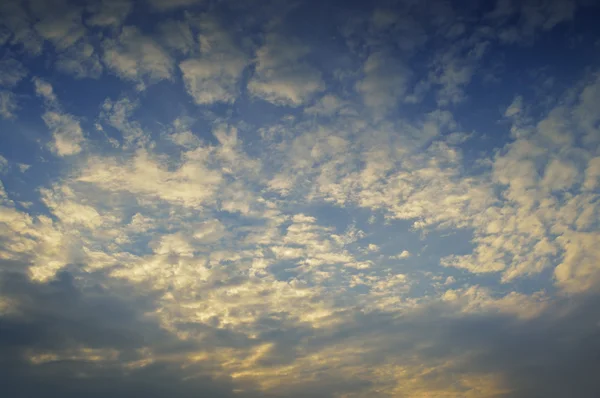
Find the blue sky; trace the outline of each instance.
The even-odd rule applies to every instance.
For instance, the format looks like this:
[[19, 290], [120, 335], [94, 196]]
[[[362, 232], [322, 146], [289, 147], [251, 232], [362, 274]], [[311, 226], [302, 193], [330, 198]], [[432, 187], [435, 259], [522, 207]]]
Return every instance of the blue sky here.
[[1, 388], [13, 397], [139, 396], [162, 397], [600, 397], [599, 363], [600, 203], [600, 35], [596, 2], [571, 0], [479, 1], [345, 1], [125, 0], [72, 1], [12, 0], [0, 4], [0, 350], [0, 369], [9, 381]]

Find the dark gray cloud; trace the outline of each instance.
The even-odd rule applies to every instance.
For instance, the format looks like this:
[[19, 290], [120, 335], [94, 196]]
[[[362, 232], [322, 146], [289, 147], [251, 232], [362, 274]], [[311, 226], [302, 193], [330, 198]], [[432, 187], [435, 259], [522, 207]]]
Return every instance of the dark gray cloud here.
[[[23, 274], [3, 273], [0, 281], [3, 297], [16, 304], [16, 310], [0, 316], [0, 370], [5, 377], [2, 388], [10, 397], [127, 397], [133, 395], [153, 397], [196, 397], [265, 396], [251, 392], [253, 386], [244, 386], [247, 395], [232, 392], [240, 387], [229, 378], [214, 378], [214, 368], [200, 366], [182, 369], [179, 361], [161, 361], [136, 369], [126, 369], [123, 364], [140, 359], [139, 349], [151, 346], [157, 355], [174, 357], [209, 346], [246, 348], [264, 342], [273, 342], [273, 349], [260, 359], [260, 366], [280, 366], [292, 363], [300, 357], [320, 351], [334, 345], [353, 347], [361, 344], [369, 347], [368, 354], [360, 358], [365, 369], [390, 361], [400, 364], [410, 364], [409, 358], [417, 358], [422, 364], [464, 358], [440, 372], [431, 373], [432, 383], [462, 375], [498, 375], [504, 388], [511, 391], [501, 397], [508, 398], [542, 397], [547, 398], [577, 397], [594, 398], [600, 394], [600, 381], [596, 376], [600, 371], [600, 295], [559, 299], [538, 317], [520, 321], [509, 315], [473, 314], [456, 315], [446, 304], [431, 305], [402, 316], [390, 313], [369, 313], [346, 310], [345, 322], [332, 328], [318, 330], [286, 321], [285, 317], [263, 319], [264, 331], [252, 342], [244, 335], [203, 324], [176, 325], [179, 329], [206, 333], [203, 343], [181, 341], [142, 314], [152, 309], [155, 296], [138, 296], [131, 289], [112, 280], [109, 288], [103, 283], [108, 280], [101, 274], [87, 275], [72, 268], [48, 283], [32, 283]], [[350, 384], [336, 369], [325, 369], [300, 391], [287, 389], [281, 396], [305, 396], [326, 397], [346, 391], [365, 391], [373, 385], [368, 378], [354, 378]], [[79, 359], [64, 359], [35, 364], [25, 358], [33, 353], [66, 352], [79, 347], [118, 350], [118, 357], [98, 362]]]
[[[349, 321], [325, 332], [312, 330], [280, 330], [261, 337], [278, 342], [272, 353], [262, 360], [285, 364], [298, 356], [298, 346], [303, 345], [309, 340], [308, 351], [315, 353], [334, 345], [342, 347], [369, 346], [368, 354], [361, 357], [361, 365], [367, 369], [389, 361], [400, 364], [411, 364], [414, 358], [423, 365], [461, 359], [452, 365], [430, 375], [450, 379], [464, 375], [495, 375], [499, 377], [501, 386], [510, 392], [500, 395], [504, 398], [526, 398], [533, 397], [556, 398], [571, 397], [592, 398], [600, 396], [600, 381], [595, 375], [600, 374], [600, 316], [597, 310], [600, 305], [600, 295], [590, 295], [573, 299], [566, 298], [558, 300], [538, 317], [521, 321], [509, 315], [475, 314], [456, 315], [445, 305], [433, 305], [403, 316], [390, 313], [378, 313], [364, 314], [358, 311], [349, 314]], [[370, 387], [369, 379], [356, 379], [355, 391]], [[331, 391], [339, 392], [341, 385], [330, 385]]]
[[[0, 370], [3, 380], [0, 385], [4, 395], [15, 397], [128, 397], [132, 396], [161, 397], [204, 397], [257, 396], [252, 394], [233, 394], [234, 385], [230, 380], [215, 380], [205, 369], [194, 367], [182, 370], [177, 362], [158, 361], [150, 365], [136, 369], [127, 369], [122, 366], [125, 362], [140, 359], [136, 350], [152, 345], [156, 353], [177, 355], [198, 347], [179, 341], [152, 321], [140, 316], [144, 311], [151, 309], [152, 297], [134, 296], [126, 286], [111, 284], [111, 291], [101, 286], [102, 275], [96, 275], [94, 284], [82, 288], [76, 280], [76, 273], [61, 272], [56, 279], [46, 284], [32, 283], [23, 274], [5, 273], [1, 275], [0, 284], [3, 297], [15, 305], [17, 310], [0, 316]], [[67, 352], [82, 347], [89, 349], [110, 349], [119, 351], [118, 357], [99, 362], [80, 359], [61, 359], [35, 364], [27, 360], [28, 354], [49, 352]]]

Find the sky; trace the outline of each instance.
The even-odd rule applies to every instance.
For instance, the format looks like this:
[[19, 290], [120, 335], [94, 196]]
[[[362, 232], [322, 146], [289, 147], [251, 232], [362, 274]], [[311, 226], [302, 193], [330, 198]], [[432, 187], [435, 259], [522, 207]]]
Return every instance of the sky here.
[[232, 0], [5, 0], [0, 3], [0, 375], [0, 395], [13, 398], [138, 397], [284, 398], [405, 398], [595, 398], [600, 396], [600, 45], [600, 5], [593, 0], [388, 1]]

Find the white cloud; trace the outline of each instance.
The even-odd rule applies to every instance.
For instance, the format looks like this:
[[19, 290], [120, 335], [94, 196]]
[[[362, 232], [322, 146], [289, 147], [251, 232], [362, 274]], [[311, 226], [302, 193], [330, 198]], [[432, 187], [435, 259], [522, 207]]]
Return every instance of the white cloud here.
[[60, 54], [57, 59], [56, 64], [57, 69], [72, 75], [77, 78], [83, 78], [87, 77], [94, 78], [98, 78], [102, 73], [103, 69], [98, 55], [91, 44], [83, 42], [81, 42], [70, 48], [65, 52]]
[[512, 117], [517, 115], [522, 112], [523, 104], [523, 99], [521, 96], [517, 96], [505, 111], [504, 116], [508, 117]]
[[33, 0], [27, 3], [30, 15], [34, 20], [33, 27], [41, 39], [49, 41], [52, 43], [57, 51], [62, 51], [76, 43], [87, 34], [87, 30], [82, 21], [82, 14], [84, 10], [81, 4], [69, 4], [69, 2], [64, 0], [52, 1], [39, 1]]
[[169, 54], [155, 41], [151, 38], [143, 35], [138, 28], [132, 26], [128, 26], [123, 28], [121, 33], [117, 39], [105, 39], [103, 43], [104, 51], [103, 60], [107, 67], [113, 70], [116, 74], [124, 79], [136, 81], [137, 83], [152, 82], [164, 79], [170, 79], [173, 68], [173, 61]]
[[22, 63], [7, 54], [0, 60], [0, 86], [4, 86], [9, 88], [13, 87], [25, 77], [28, 73]]
[[181, 132], [177, 132], [170, 135], [169, 137], [172, 141], [178, 145], [189, 149], [193, 148], [198, 147], [201, 143], [200, 139], [190, 131], [185, 131]]
[[185, 206], [199, 207], [212, 201], [222, 177], [220, 171], [210, 169], [207, 164], [210, 154], [206, 148], [198, 148], [185, 154], [182, 164], [172, 172], [162, 160], [143, 149], [137, 150], [133, 158], [125, 162], [110, 158], [89, 158], [87, 166], [76, 180], [95, 184], [101, 188], [109, 191], [128, 192], [138, 195], [142, 195]]
[[364, 78], [356, 84], [356, 89], [363, 97], [364, 104], [381, 114], [385, 113], [396, 106], [397, 103], [402, 101], [411, 77], [411, 71], [401, 61], [382, 52], [375, 52], [368, 57], [363, 67]]
[[351, 107], [350, 103], [341, 99], [333, 94], [327, 94], [322, 97], [314, 104], [304, 110], [308, 114], [314, 115], [329, 116], [333, 116], [339, 114], [354, 114], [355, 112]]
[[577, 117], [588, 105], [589, 94], [599, 85], [596, 76], [573, 95], [572, 100], [565, 102], [550, 110], [545, 118], [536, 123], [520, 105], [519, 117], [514, 118], [513, 133], [516, 141], [508, 144], [494, 160], [492, 179], [503, 186], [502, 201], [473, 217], [472, 224], [475, 228], [474, 253], [462, 256], [449, 256], [442, 264], [468, 269], [472, 272], [492, 272], [503, 271], [502, 280], [508, 282], [523, 276], [537, 274], [549, 267], [553, 267], [557, 285], [566, 291], [575, 292], [592, 289], [600, 274], [600, 268], [596, 267], [598, 254], [591, 242], [599, 237], [595, 229], [598, 207], [587, 187], [595, 185], [595, 152], [597, 144], [586, 144], [580, 139], [588, 134], [585, 128], [575, 129], [571, 127], [580, 122]]
[[490, 248], [483, 242], [479, 242], [474, 255], [454, 255], [445, 257], [441, 259], [441, 265], [447, 267], [453, 267], [468, 270], [469, 272], [477, 274], [482, 273], [490, 273], [502, 271], [506, 268], [506, 264], [504, 262], [503, 253]]
[[93, 229], [99, 227], [103, 222], [103, 218], [94, 207], [84, 204], [78, 202], [71, 191], [67, 189], [59, 190], [54, 190], [42, 189], [42, 200], [45, 204], [60, 221], [64, 225], [68, 227], [85, 228]]
[[505, 296], [496, 298], [492, 297], [489, 290], [476, 285], [467, 288], [446, 290], [442, 297], [443, 301], [460, 306], [462, 312], [475, 313], [479, 312], [486, 313], [498, 312], [517, 316], [518, 318], [527, 319], [536, 317], [549, 305], [549, 299], [544, 292], [537, 292], [531, 295], [527, 295], [515, 292], [511, 292]]
[[[598, 244], [599, 236], [598, 231], [588, 232], [569, 231], [557, 238], [558, 242], [563, 246], [564, 254], [562, 261], [556, 268], [554, 274], [559, 286], [568, 292], [574, 293], [597, 289], [598, 283], [600, 280], [600, 248]], [[600, 214], [597, 210], [596, 217]]]
[[138, 120], [133, 120], [133, 114], [139, 104], [126, 97], [113, 101], [106, 99], [102, 105], [103, 111], [100, 115], [101, 119], [117, 130], [123, 135], [125, 148], [146, 143], [149, 139], [148, 135], [143, 131]]
[[569, 189], [574, 185], [578, 183], [579, 172], [574, 164], [570, 162], [553, 159], [547, 166], [545, 170], [544, 176], [540, 184], [545, 188], [552, 191]]
[[52, 131], [53, 141], [51, 148], [57, 155], [62, 156], [73, 155], [79, 153], [82, 149], [82, 145], [85, 140], [79, 121], [75, 119], [72, 115], [60, 113], [55, 111], [47, 111], [41, 116], [46, 124]]
[[0, 248], [0, 258], [8, 260], [15, 260], [23, 262], [29, 266], [29, 273], [33, 280], [46, 280], [53, 277], [55, 273], [69, 262], [70, 252], [67, 247], [69, 239], [49, 217], [40, 215], [35, 218], [14, 208], [14, 203], [10, 202], [0, 205], [0, 222], [3, 226], [0, 230], [0, 236], [4, 244]]
[[104, 0], [91, 2], [87, 7], [87, 11], [91, 14], [86, 20], [86, 24], [92, 26], [120, 26], [127, 17], [133, 8], [132, 2], [128, 0]]
[[437, 98], [439, 106], [444, 106], [461, 102], [465, 99], [465, 88], [471, 81], [475, 73], [480, 61], [486, 53], [490, 43], [484, 39], [474, 35], [474, 36], [461, 40], [439, 52], [435, 57], [434, 62], [434, 67], [430, 75], [430, 81], [439, 86], [437, 94]]
[[319, 71], [312, 67], [303, 59], [310, 51], [309, 47], [290, 39], [286, 39], [280, 35], [271, 33], [266, 36], [265, 42], [262, 47], [257, 50], [255, 72], [248, 84], [248, 90], [253, 95], [278, 105], [298, 106], [306, 102], [315, 94], [325, 88]]
[[15, 117], [15, 113], [18, 109], [18, 107], [15, 94], [9, 91], [4, 90], [0, 90], [0, 115], [5, 119], [11, 119]]
[[408, 258], [412, 255], [411, 254], [408, 250], [404, 250], [398, 254], [394, 256], [392, 256], [389, 258], [396, 259], [403, 259]]
[[53, 90], [52, 86], [44, 80], [36, 77], [31, 80], [34, 82], [34, 87], [37, 95], [49, 102], [52, 103], [56, 101], [56, 97]]
[[51, 130], [53, 141], [50, 145], [50, 149], [59, 156], [73, 155], [79, 153], [82, 149], [82, 144], [86, 141], [79, 122], [75, 117], [60, 110], [59, 104], [52, 87], [49, 83], [40, 78], [34, 77], [33, 80], [35, 88], [36, 94], [44, 99], [47, 111], [41, 116], [47, 126]]
[[19, 169], [22, 173], [26, 172], [31, 166], [31, 165], [21, 163], [17, 164], [17, 165]]
[[197, 104], [208, 104], [216, 102], [233, 102], [237, 98], [239, 91], [238, 83], [242, 72], [248, 62], [246, 55], [235, 44], [229, 34], [216, 25], [215, 21], [205, 20], [200, 23], [201, 32], [199, 36], [200, 48], [200, 53], [198, 57], [185, 60], [179, 64], [187, 91], [194, 99]]
[[76, 8], [66, 8], [68, 9], [58, 11], [56, 10], [40, 10], [41, 20], [35, 24], [35, 29], [41, 37], [52, 42], [57, 49], [62, 50], [66, 49], [74, 44], [85, 35], [86, 31], [81, 19], [81, 10]]
[[369, 252], [378, 252], [380, 249], [379, 245], [375, 244], [369, 244], [367, 248]]
[[189, 54], [190, 52], [194, 53], [198, 51], [199, 46], [195, 39], [194, 34], [191, 29], [189, 24], [186, 22], [169, 19], [159, 25], [160, 37], [161, 42], [168, 48], [176, 50], [182, 54]]
[[595, 157], [590, 159], [587, 167], [585, 173], [585, 181], [583, 187], [587, 190], [592, 191], [600, 186], [600, 157]]

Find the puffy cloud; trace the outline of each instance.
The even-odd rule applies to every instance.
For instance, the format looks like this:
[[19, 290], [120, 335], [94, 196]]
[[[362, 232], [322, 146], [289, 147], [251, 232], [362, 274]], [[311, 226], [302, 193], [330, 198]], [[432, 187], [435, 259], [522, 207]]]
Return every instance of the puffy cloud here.
[[275, 33], [268, 33], [265, 42], [257, 51], [256, 58], [255, 72], [248, 84], [248, 89], [251, 94], [260, 98], [278, 105], [298, 106], [306, 102], [315, 94], [325, 88], [320, 72], [311, 66], [303, 58], [311, 52], [309, 47]]
[[461, 40], [439, 52], [435, 58], [434, 63], [434, 68], [430, 76], [430, 81], [439, 86], [439, 90], [437, 94], [438, 102], [441, 106], [458, 103], [465, 99], [465, 88], [471, 81], [476, 71], [478, 64], [486, 52], [490, 42], [475, 35], [471, 36], [473, 37]]
[[408, 258], [412, 255], [411, 254], [408, 250], [403, 250], [403, 251], [396, 255], [391, 257], [392, 258], [399, 259], [403, 259]]
[[[473, 218], [476, 229], [474, 242], [476, 246], [474, 254], [447, 258], [443, 264], [468, 269], [473, 272], [489, 272], [504, 271], [503, 280], [507, 282], [521, 276], [537, 274], [549, 267], [553, 267], [558, 286], [568, 291], [582, 291], [592, 288], [598, 274], [597, 269], [593, 265], [597, 255], [590, 244], [591, 240], [597, 239], [597, 233], [592, 230], [597, 207], [585, 186], [595, 178], [585, 179], [594, 168], [597, 144], [581, 146], [579, 137], [587, 131], [583, 128], [573, 130], [566, 128], [582, 122], [569, 115], [576, 115], [586, 106], [587, 94], [598, 85], [597, 77], [587, 82], [569, 105], [560, 105], [550, 111], [546, 117], [532, 126], [527, 126], [527, 118], [514, 114], [515, 119], [513, 131], [516, 137], [494, 161], [493, 180], [506, 187], [502, 193], [504, 201]], [[556, 153], [551, 155], [550, 149]]]
[[57, 100], [52, 87], [49, 83], [42, 79], [35, 77], [34, 76], [33, 81], [36, 94], [44, 99], [50, 103], [53, 103]]
[[13, 87], [25, 77], [28, 73], [22, 63], [7, 54], [0, 60], [0, 86], [4, 86], [9, 88]]
[[50, 145], [52, 149], [57, 155], [62, 156], [73, 155], [79, 153], [82, 149], [82, 144], [85, 140], [79, 121], [69, 114], [63, 114], [53, 111], [48, 111], [43, 114], [42, 118], [48, 127], [52, 132], [54, 142]]
[[511, 117], [517, 115], [523, 111], [523, 100], [522, 96], [517, 96], [505, 111], [504, 116], [509, 117]]
[[159, 29], [161, 36], [161, 41], [164, 43], [165, 47], [176, 50], [183, 54], [187, 54], [196, 51], [198, 46], [189, 23], [175, 20], [168, 20], [160, 24]]
[[[39, 35], [44, 39], [52, 42], [58, 50], [63, 50], [71, 46], [85, 35], [85, 28], [81, 19], [81, 10], [68, 8], [64, 10], [57, 9], [46, 6], [34, 7], [36, 13], [42, 17], [40, 21], [35, 24], [35, 28]], [[33, 2], [33, 4], [41, 4], [41, 2]]]
[[32, 26], [35, 20], [29, 13], [22, 2], [14, 1], [7, 1], [0, 5], [2, 12], [0, 12], [2, 24], [8, 32], [7, 42], [12, 45], [21, 46], [24, 50], [33, 55], [39, 55], [43, 46], [43, 39]]
[[36, 77], [33, 80], [36, 92], [36, 94], [44, 99], [47, 111], [41, 116], [45, 123], [52, 133], [53, 141], [49, 147], [59, 156], [65, 156], [77, 154], [82, 150], [82, 144], [86, 141], [79, 122], [75, 117], [60, 110], [60, 108], [52, 87], [48, 82]]
[[114, 39], [105, 39], [103, 43], [104, 51], [103, 62], [119, 76], [125, 79], [135, 81], [142, 84], [146, 81], [153, 82], [164, 79], [170, 79], [172, 74], [173, 66], [173, 61], [171, 57], [155, 40], [142, 34], [137, 27], [129, 26], [125, 26], [122, 30], [119, 36]]
[[394, 108], [396, 104], [402, 101], [411, 77], [411, 72], [402, 62], [388, 55], [381, 52], [377, 52], [370, 55], [365, 62], [363, 69], [365, 77], [356, 84], [357, 91], [362, 95], [365, 105], [380, 113], [384, 113], [389, 110]]
[[352, 108], [351, 104], [345, 101], [334, 95], [330, 94], [326, 94], [310, 107], [305, 108], [305, 112], [308, 114], [313, 114], [323, 116], [334, 116], [338, 114], [352, 114], [356, 112]]
[[50, 145], [51, 150], [60, 156], [74, 155], [80, 152], [85, 139], [79, 120], [72, 115], [66, 113], [61, 110], [52, 86], [47, 82], [34, 76], [33, 80], [35, 89], [37, 95], [45, 100], [45, 104], [46, 110], [42, 117], [47, 127], [51, 130], [53, 141]]
[[180, 63], [179, 67], [183, 75], [183, 79], [187, 90], [197, 104], [208, 104], [216, 102], [225, 102], [230, 103], [236, 100], [239, 90], [238, 84], [242, 73], [248, 61], [244, 53], [236, 46], [231, 37], [211, 20], [205, 20], [200, 23], [201, 34], [199, 35], [200, 49], [199, 57], [187, 59]]
[[15, 113], [18, 108], [17, 102], [15, 94], [9, 91], [4, 90], [0, 90], [0, 115], [5, 119], [11, 119], [15, 117]]
[[56, 62], [56, 68], [77, 78], [83, 78], [87, 77], [94, 78], [98, 78], [102, 73], [103, 69], [98, 55], [92, 45], [81, 41], [80, 43], [70, 48], [65, 52], [60, 54]]
[[77, 180], [96, 184], [100, 187], [113, 191], [127, 191], [137, 195], [144, 195], [187, 206], [200, 206], [205, 202], [210, 202], [221, 180], [221, 173], [217, 170], [211, 170], [206, 163], [209, 154], [205, 149], [201, 148], [188, 153], [183, 163], [175, 171], [169, 171], [167, 165], [161, 162], [160, 158], [154, 157], [143, 149], [138, 150], [130, 161], [125, 162], [109, 158], [92, 158], [88, 160], [88, 164]]
[[91, 15], [86, 18], [86, 24], [92, 26], [120, 26], [127, 17], [133, 8], [132, 2], [128, 0], [104, 0], [97, 2], [92, 2], [88, 4], [86, 9]]
[[102, 105], [103, 111], [100, 116], [102, 120], [121, 133], [124, 139], [124, 148], [134, 147], [148, 141], [148, 134], [144, 132], [140, 124], [137, 120], [133, 120], [133, 114], [138, 106], [138, 102], [134, 101], [127, 97], [123, 97], [116, 101], [113, 101], [107, 98]]

